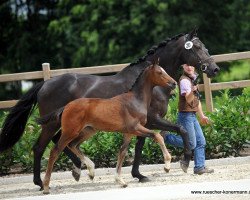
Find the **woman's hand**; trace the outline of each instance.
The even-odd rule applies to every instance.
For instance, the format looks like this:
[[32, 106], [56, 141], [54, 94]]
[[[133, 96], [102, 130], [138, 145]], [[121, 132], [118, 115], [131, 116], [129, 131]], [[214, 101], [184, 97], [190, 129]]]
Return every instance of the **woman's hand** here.
[[210, 122], [208, 117], [204, 115], [200, 116], [200, 123], [203, 125], [208, 125]]
[[195, 92], [198, 90], [197, 84], [196, 86], [192, 86], [192, 91]]

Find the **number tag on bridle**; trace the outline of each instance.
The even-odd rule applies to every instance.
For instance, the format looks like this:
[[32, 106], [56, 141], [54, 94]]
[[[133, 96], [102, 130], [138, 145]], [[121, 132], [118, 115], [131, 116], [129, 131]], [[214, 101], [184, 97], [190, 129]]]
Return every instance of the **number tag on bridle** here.
[[193, 42], [191, 41], [187, 41], [184, 46], [186, 50], [187, 49], [191, 49], [193, 46]]

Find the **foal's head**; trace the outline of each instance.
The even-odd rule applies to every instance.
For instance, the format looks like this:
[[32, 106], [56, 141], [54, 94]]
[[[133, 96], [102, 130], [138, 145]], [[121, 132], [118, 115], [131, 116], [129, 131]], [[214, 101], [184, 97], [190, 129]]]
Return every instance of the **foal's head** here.
[[148, 74], [149, 81], [150, 81], [155, 85], [160, 86], [164, 86], [162, 87], [168, 86], [172, 89], [174, 89], [175, 88], [177, 84], [175, 80], [167, 74], [165, 70], [161, 67], [159, 65], [159, 60], [157, 60], [157, 61], [153, 63], [146, 69]]

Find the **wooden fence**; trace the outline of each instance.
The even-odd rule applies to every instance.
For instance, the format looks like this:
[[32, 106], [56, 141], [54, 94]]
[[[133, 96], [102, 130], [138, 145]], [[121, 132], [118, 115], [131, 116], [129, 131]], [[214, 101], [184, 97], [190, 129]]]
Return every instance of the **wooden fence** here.
[[[76, 68], [63, 69], [53, 70], [50, 69], [50, 63], [42, 63], [42, 71], [28, 72], [22, 73], [8, 74], [0, 75], [0, 82], [5, 82], [25, 80], [43, 79], [46, 80], [59, 75], [67, 73], [75, 73], [92, 74], [96, 74], [111, 73], [118, 72], [128, 65], [128, 63], [122, 64], [109, 65], [101, 66], [88, 67]], [[229, 89], [235, 88], [250, 87], [250, 80], [235, 81], [227, 82], [215, 83], [211, 83], [211, 79], [207, 78], [206, 74], [203, 74], [204, 84], [199, 84], [199, 90], [205, 92], [205, 96], [206, 104], [207, 111], [213, 111], [212, 91], [224, 89], [230, 88]], [[245, 52], [235, 53], [216, 55], [212, 56], [216, 63], [231, 61], [246, 59], [250, 59], [250, 51]], [[18, 100], [10, 100], [8, 101], [0, 101], [0, 108], [8, 108], [14, 106]]]

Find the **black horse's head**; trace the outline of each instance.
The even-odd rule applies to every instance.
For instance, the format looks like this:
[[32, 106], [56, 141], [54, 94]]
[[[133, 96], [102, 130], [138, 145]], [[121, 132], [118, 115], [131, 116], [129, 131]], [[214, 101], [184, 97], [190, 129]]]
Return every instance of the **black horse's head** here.
[[207, 74], [208, 77], [212, 77], [216, 75], [219, 71], [220, 69], [217, 65], [213, 59], [209, 54], [208, 51], [205, 46], [199, 39], [197, 36], [197, 30], [196, 28], [189, 33], [184, 35], [183, 38], [183, 46], [181, 54], [181, 59], [183, 63], [181, 64], [188, 64], [200, 69], [202, 71]]

